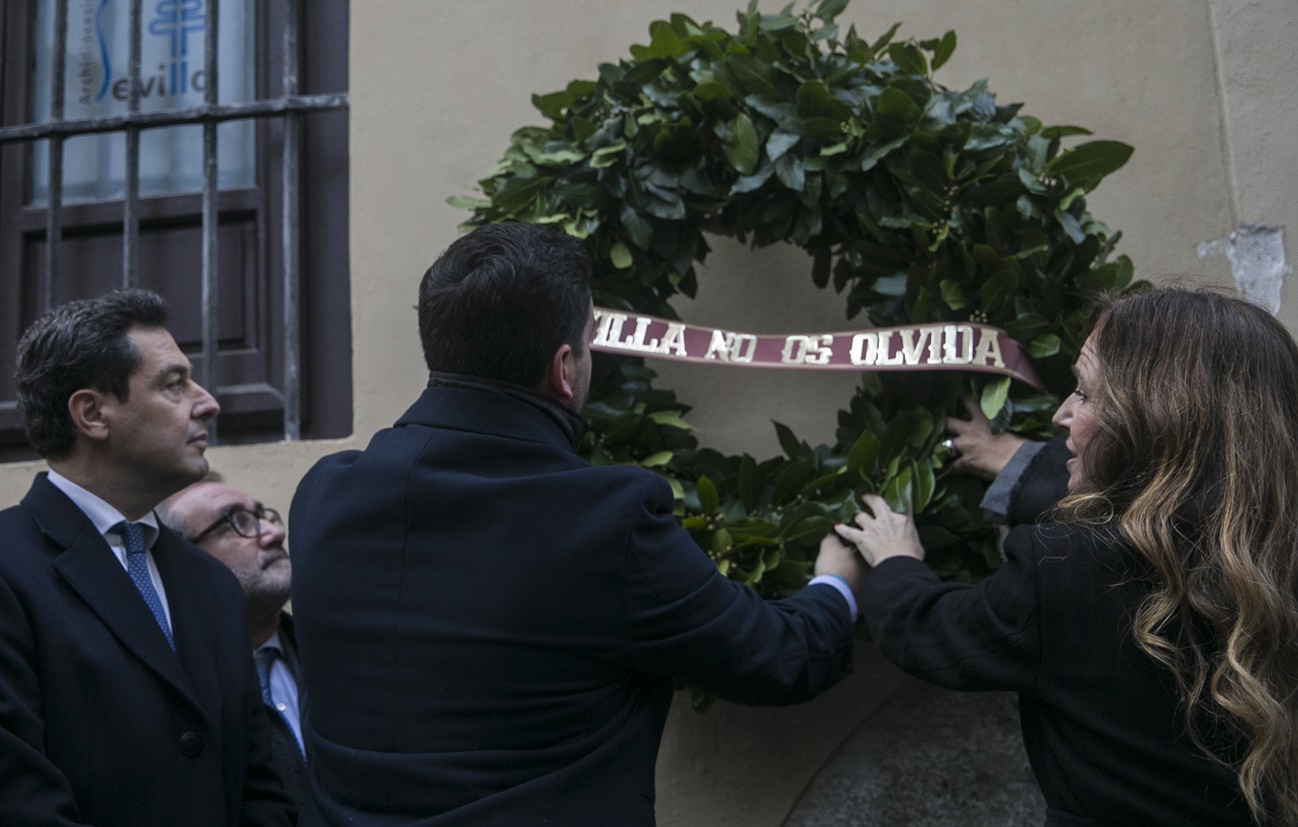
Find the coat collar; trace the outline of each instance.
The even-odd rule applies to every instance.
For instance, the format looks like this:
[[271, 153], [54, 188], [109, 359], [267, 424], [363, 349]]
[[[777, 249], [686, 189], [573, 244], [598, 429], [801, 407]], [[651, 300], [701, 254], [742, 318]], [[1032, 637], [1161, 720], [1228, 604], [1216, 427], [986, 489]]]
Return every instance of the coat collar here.
[[435, 372], [430, 375], [430, 385], [395, 425], [418, 424], [446, 427], [473, 432], [497, 434], [514, 438], [553, 444], [575, 451], [587, 429], [586, 421], [577, 413], [521, 386], [477, 377]]
[[[294, 677], [300, 681], [299, 663], [294, 622], [291, 614], [285, 611], [281, 611], [278, 633], [283, 658]], [[299, 695], [303, 695], [304, 689], [299, 684]]]
[[171, 532], [163, 530], [152, 550], [172, 608], [173, 635], [181, 656], [172, 650], [132, 581], [90, 519], [61, 491], [48, 481], [45, 474], [39, 474], [22, 502], [42, 533], [59, 549], [51, 565], [129, 651], [200, 710], [204, 709], [181, 662], [204, 654], [186, 651], [201, 645], [199, 641], [186, 639], [189, 626], [203, 621], [192, 616], [192, 607], [186, 606], [192, 588], [175, 557], [185, 552], [175, 546], [179, 542]]

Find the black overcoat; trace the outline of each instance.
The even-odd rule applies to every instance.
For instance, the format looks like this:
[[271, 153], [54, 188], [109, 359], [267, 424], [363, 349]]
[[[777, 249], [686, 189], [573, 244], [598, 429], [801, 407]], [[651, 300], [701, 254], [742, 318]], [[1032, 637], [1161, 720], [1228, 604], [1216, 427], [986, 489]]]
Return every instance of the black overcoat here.
[[303, 823], [499, 827], [538, 825], [645, 827], [654, 823], [654, 762], [676, 679], [730, 700], [766, 704], [792, 703], [812, 697], [850, 670], [854, 628], [842, 596], [824, 584], [769, 604], [750, 589], [724, 577], [673, 517], [673, 495], [663, 478], [636, 466], [593, 467], [576, 455], [558, 414], [545, 401], [485, 388], [430, 387], [393, 428], [379, 432], [365, 449], [324, 458], [305, 476], [292, 503], [290, 535], [294, 538], [293, 602], [303, 674], [312, 698], [307, 737], [315, 807]]
[[1133, 553], [1107, 532], [1086, 527], [1046, 523], [1012, 530], [1004, 543], [1006, 559], [998, 571], [975, 586], [943, 582], [921, 561], [907, 557], [888, 558], [866, 575], [861, 596], [866, 621], [883, 654], [911, 675], [956, 690], [1010, 690], [1019, 693], [1021, 722], [1028, 755], [1049, 809], [1047, 824], [1246, 826], [1253, 823], [1231, 773], [1208, 759], [1189, 741], [1173, 675], [1139, 649], [1132, 635], [1132, 616], [1150, 587], [1136, 572]]
[[283, 825], [291, 824], [292, 808], [269, 761], [269, 735], [250, 649], [242, 593], [226, 567], [163, 526], [152, 550], [167, 596], [176, 648], [173, 652], [131, 579], [88, 517], [41, 473], [20, 505], [0, 511], [0, 824], [93, 825], [97, 827]]

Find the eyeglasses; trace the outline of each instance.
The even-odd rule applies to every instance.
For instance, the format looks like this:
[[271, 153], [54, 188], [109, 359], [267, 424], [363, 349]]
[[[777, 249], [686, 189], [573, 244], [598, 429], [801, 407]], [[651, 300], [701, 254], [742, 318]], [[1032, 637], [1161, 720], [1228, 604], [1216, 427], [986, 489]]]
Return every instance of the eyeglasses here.
[[197, 535], [191, 538], [191, 542], [197, 543], [218, 529], [227, 524], [240, 536], [252, 539], [260, 536], [262, 520], [276, 527], [283, 527], [282, 518], [275, 509], [259, 507], [250, 510], [240, 505], [235, 505], [230, 508], [217, 520]]

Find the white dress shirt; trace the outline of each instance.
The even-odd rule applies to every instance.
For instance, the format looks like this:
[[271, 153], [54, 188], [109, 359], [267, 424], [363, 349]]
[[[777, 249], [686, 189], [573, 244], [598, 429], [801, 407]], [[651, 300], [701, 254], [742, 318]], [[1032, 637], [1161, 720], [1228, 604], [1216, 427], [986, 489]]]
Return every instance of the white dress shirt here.
[[258, 649], [273, 648], [279, 651], [273, 662], [270, 673], [270, 689], [275, 708], [285, 720], [294, 734], [300, 749], [303, 744], [299, 708], [298, 687], [295, 679], [285, 662], [284, 650], [278, 630]]
[[[125, 571], [127, 567], [126, 551], [123, 537], [116, 530], [117, 525], [127, 520], [120, 512], [101, 498], [52, 470], [48, 474], [48, 481], [61, 491], [88, 517], [105, 540]], [[137, 522], [143, 529], [149, 575], [161, 603], [169, 627], [173, 628], [167, 596], [151, 550], [160, 532], [154, 513], [151, 512]]]

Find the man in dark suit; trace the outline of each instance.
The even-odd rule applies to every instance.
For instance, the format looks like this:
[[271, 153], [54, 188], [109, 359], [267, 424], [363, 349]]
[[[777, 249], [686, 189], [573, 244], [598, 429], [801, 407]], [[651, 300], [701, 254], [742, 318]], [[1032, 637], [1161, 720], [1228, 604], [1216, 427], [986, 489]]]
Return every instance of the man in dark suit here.
[[637, 466], [592, 467], [574, 452], [586, 426], [579, 415], [591, 378], [592, 317], [588, 259], [579, 241], [542, 227], [506, 223], [478, 229], [453, 243], [426, 274], [420, 288], [419, 319], [430, 385], [394, 427], [378, 433], [364, 452], [348, 451], [322, 460], [303, 478], [289, 520], [296, 544], [293, 594], [303, 671], [313, 707], [306, 727], [313, 797], [302, 823], [502, 827], [537, 825], [646, 827], [654, 823], [654, 766], [675, 679], [744, 704], [787, 704], [807, 700], [850, 671], [855, 607], [852, 591], [863, 573], [863, 560], [835, 540], [823, 544], [812, 585], [790, 599], [765, 603], [754, 591], [723, 577], [673, 517], [673, 498], [666, 480]]
[[21, 504], [0, 513], [0, 743], [0, 824], [133, 826], [146, 825], [290, 825], [294, 811], [269, 761], [269, 733], [251, 658], [238, 585], [225, 567], [155, 522], [153, 506], [206, 472], [206, 424], [219, 412], [214, 398], [192, 380], [189, 363], [165, 328], [166, 310], [160, 298], [146, 291], [130, 290], [60, 306], [37, 320], [19, 343], [16, 382], [28, 436], [51, 469], [37, 477]]
[[248, 494], [225, 484], [214, 474], [166, 499], [157, 509], [157, 516], [163, 523], [219, 560], [236, 576], [244, 595], [246, 616], [263, 699], [271, 726], [273, 762], [295, 804], [301, 809], [309, 799], [301, 723], [305, 707], [305, 694], [299, 690], [298, 657], [292, 616], [282, 609], [290, 596], [291, 564], [285, 544], [286, 532], [279, 514]]

